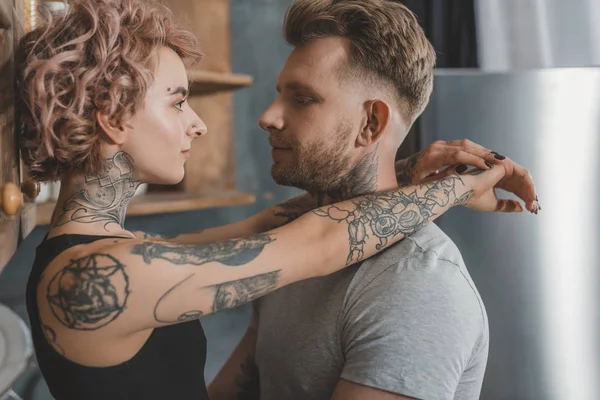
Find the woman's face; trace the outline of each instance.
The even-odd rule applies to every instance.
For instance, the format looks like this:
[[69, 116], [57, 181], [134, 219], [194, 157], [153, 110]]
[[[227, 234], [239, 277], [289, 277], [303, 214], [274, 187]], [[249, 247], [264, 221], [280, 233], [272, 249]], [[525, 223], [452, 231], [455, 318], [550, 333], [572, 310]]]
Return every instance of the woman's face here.
[[154, 75], [154, 82], [148, 90], [144, 104], [126, 124], [127, 136], [119, 149], [131, 155], [135, 164], [136, 178], [143, 182], [158, 184], [176, 184], [183, 179], [185, 162], [190, 153], [191, 143], [197, 136], [205, 134], [207, 130], [206, 126], [197, 114], [192, 110], [187, 101], [188, 91], [188, 80], [186, 70], [180, 57], [171, 49], [164, 47], [160, 51], [157, 57], [157, 64]]

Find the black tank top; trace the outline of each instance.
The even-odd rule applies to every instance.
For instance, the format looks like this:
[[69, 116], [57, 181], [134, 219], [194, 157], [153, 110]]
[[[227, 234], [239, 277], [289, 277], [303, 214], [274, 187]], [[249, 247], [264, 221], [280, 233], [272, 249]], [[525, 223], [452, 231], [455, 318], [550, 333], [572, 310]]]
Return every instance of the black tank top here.
[[158, 400], [196, 400], [209, 399], [204, 378], [204, 369], [206, 358], [206, 337], [199, 321], [192, 321], [154, 329], [148, 340], [134, 357], [119, 365], [108, 367], [87, 367], [68, 360], [56, 351], [47, 341], [41, 328], [36, 297], [36, 288], [47, 265], [62, 252], [76, 245], [85, 244], [112, 237], [104, 236], [74, 235], [69, 234], [46, 239], [37, 248], [35, 261], [27, 283], [26, 296], [27, 309], [30, 321], [33, 342], [39, 367], [53, 396], [58, 400], [117, 400], [121, 399]]

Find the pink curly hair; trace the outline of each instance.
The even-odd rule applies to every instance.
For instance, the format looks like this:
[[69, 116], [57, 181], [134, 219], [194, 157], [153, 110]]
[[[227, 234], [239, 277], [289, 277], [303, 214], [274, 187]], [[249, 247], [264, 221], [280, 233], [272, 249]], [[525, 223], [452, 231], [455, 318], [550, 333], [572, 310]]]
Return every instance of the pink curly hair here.
[[141, 0], [73, 0], [68, 2], [67, 12], [62, 15], [45, 13], [46, 23], [23, 37], [16, 51], [17, 107], [21, 130], [20, 150], [32, 178], [40, 182], [60, 180], [66, 176], [99, 174], [106, 165], [101, 146], [105, 138], [95, 119], [98, 112], [107, 113], [116, 126], [122, 126], [142, 106], [147, 90], [153, 81], [154, 56], [162, 45], [174, 50], [189, 68], [203, 57], [193, 34], [176, 26], [169, 11], [164, 6]]

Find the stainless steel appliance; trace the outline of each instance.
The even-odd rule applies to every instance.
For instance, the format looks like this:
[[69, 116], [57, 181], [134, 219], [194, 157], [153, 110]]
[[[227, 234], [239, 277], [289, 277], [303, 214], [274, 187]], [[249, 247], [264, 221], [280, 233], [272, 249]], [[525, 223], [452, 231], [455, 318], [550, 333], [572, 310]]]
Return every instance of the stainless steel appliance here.
[[476, 213], [465, 209], [456, 209], [439, 218], [438, 224], [457, 244], [484, 300], [490, 323], [490, 355], [481, 398], [485, 400], [566, 400], [600, 400], [600, 211], [600, 68], [570, 68], [501, 73], [489, 73], [467, 70], [438, 70], [431, 101], [422, 119], [423, 143], [465, 137], [512, 158], [529, 169], [537, 187], [542, 211], [538, 216], [527, 214], [508, 215]]

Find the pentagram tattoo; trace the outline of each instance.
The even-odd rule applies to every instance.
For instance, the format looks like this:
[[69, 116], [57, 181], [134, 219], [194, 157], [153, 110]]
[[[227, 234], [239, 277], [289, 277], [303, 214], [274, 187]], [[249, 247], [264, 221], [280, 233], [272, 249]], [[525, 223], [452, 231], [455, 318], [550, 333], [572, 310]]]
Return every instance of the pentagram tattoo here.
[[80, 330], [96, 330], [112, 322], [124, 311], [129, 293], [129, 278], [125, 272], [124, 265], [111, 255], [102, 253], [95, 253], [88, 256], [73, 260], [66, 266], [53, 276], [47, 288], [47, 299], [53, 314], [62, 324], [71, 329]]

